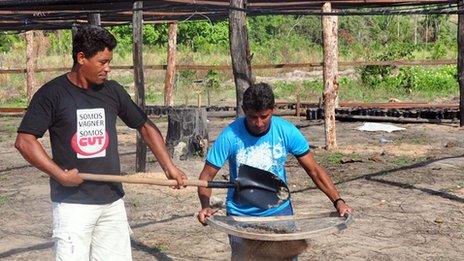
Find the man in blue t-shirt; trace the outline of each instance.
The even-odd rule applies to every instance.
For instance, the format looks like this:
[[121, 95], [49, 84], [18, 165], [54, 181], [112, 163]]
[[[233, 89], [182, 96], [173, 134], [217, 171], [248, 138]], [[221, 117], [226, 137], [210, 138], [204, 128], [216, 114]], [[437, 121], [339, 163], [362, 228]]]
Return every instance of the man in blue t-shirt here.
[[[243, 99], [243, 109], [246, 116], [237, 119], [224, 129], [208, 152], [205, 165], [200, 175], [201, 180], [212, 181], [220, 168], [228, 161], [229, 165], [230, 178], [233, 182], [237, 177], [237, 173], [240, 165], [244, 164], [271, 172], [285, 182], [287, 182], [285, 170], [285, 164], [288, 154], [294, 155], [313, 181], [332, 201], [340, 216], [352, 212], [352, 208], [341, 198], [330, 177], [322, 167], [316, 162], [305, 138], [295, 126], [282, 118], [273, 116], [275, 102], [274, 95], [270, 86], [264, 83], [260, 83], [251, 86], [245, 91]], [[290, 199], [275, 207], [266, 209], [261, 209], [255, 206], [241, 205], [233, 200], [233, 190], [229, 188], [226, 201], [226, 210], [228, 215], [245, 216], [262, 216], [293, 215]], [[205, 225], [205, 218], [214, 214], [217, 210], [212, 208], [210, 204], [211, 188], [199, 188], [198, 193], [202, 208], [198, 215], [199, 221]], [[230, 237], [233, 259], [235, 251], [240, 247], [240, 238]]]

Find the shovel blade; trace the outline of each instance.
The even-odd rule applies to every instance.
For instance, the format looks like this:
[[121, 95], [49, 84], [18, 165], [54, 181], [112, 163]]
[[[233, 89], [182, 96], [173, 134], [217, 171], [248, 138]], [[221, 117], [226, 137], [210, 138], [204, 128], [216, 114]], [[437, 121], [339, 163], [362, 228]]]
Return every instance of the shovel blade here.
[[234, 193], [234, 201], [241, 205], [250, 205], [265, 209], [276, 207], [289, 199], [290, 195], [287, 185], [277, 176], [270, 172], [246, 165], [240, 165]]

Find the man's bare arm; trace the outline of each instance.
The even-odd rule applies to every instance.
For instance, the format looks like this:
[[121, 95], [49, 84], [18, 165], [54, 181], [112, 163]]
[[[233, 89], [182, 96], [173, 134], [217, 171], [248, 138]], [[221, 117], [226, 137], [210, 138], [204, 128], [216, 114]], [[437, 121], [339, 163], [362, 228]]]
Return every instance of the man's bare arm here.
[[[217, 210], [212, 208], [211, 209], [210, 200], [212, 193], [212, 188], [198, 187], [198, 194], [202, 208], [198, 214], [198, 220], [204, 225], [206, 225], [205, 220], [208, 217], [214, 214]], [[205, 164], [203, 169], [200, 175], [199, 179], [209, 181], [213, 180], [218, 171], [219, 170], [207, 164]]]
[[76, 174], [78, 173], [77, 169], [66, 171], [61, 169], [49, 156], [41, 144], [34, 135], [25, 133], [18, 133], [15, 143], [15, 146], [24, 158], [32, 165], [47, 174], [61, 184], [65, 186], [76, 186], [82, 183], [84, 181]]

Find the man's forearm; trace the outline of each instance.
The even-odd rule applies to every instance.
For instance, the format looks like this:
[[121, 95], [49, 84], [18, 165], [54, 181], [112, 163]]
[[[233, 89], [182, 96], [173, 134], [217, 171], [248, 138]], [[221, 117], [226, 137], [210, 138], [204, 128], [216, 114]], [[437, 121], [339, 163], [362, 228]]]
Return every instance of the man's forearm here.
[[51, 178], [58, 179], [60, 174], [64, 171], [49, 157], [49, 156], [40, 143], [32, 135], [26, 134], [19, 134], [15, 142], [15, 146], [21, 154], [30, 164], [49, 175]]
[[198, 189], [198, 194], [200, 201], [201, 207], [204, 208], [210, 207], [210, 200], [212, 192], [212, 189], [200, 187]]
[[311, 177], [313, 181], [316, 185], [323, 193], [327, 195], [332, 202], [340, 197], [340, 196], [336, 188], [328, 174], [323, 171], [319, 170], [317, 170], [317, 174]]
[[[198, 194], [202, 208], [205, 208], [210, 207], [210, 200], [212, 193], [212, 189], [210, 188], [202, 187], [198, 187]], [[218, 171], [219, 170], [212, 167], [207, 164], [205, 164], [203, 169], [199, 177], [200, 180], [210, 181], [213, 180]]]

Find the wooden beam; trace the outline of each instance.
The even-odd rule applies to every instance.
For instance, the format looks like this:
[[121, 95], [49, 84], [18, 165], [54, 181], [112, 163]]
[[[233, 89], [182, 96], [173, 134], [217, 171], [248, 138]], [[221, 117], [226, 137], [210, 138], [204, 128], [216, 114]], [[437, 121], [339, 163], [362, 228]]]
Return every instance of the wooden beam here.
[[177, 31], [177, 23], [170, 23], [169, 27], [168, 36], [168, 42], [167, 65], [165, 78], [164, 99], [164, 106], [174, 106], [173, 95], [173, 91], [175, 78], [176, 62], [176, 53]]
[[26, 34], [26, 77], [27, 95], [27, 99], [29, 104], [33, 96], [37, 90], [35, 72], [36, 63], [37, 59], [37, 54], [34, 42], [34, 31], [27, 31]]
[[[143, 15], [143, 11], [141, 10], [143, 6], [143, 1], [136, 1], [133, 5], [134, 10], [133, 15], [133, 20], [132, 24], [133, 30], [133, 53], [134, 75], [135, 96], [136, 104], [143, 110], [145, 110], [145, 89], [144, 84], [143, 61], [142, 52], [143, 30], [143, 23], [142, 19]], [[147, 151], [146, 146], [139, 132], [137, 132], [136, 151], [136, 172], [146, 172], [146, 155]]]
[[[19, 12], [33, 11], [37, 13], [58, 12], [64, 12], [90, 10], [109, 11], [111, 12], [130, 9], [132, 5], [132, 1], [117, 0], [109, 1], [58, 1], [54, 0], [50, 1], [32, 1], [14, 1], [18, 3], [12, 5], [5, 4], [0, 1], [0, 10], [5, 12], [12, 11]], [[207, 6], [208, 10], [216, 11], [225, 9], [229, 2], [224, 0], [220, 1], [200, 0], [167, 0], [165, 1], [145, 1], [145, 5], [147, 9], [165, 11], [170, 11], [173, 13], [189, 11], [193, 14], [198, 8], [197, 7]], [[448, 4], [454, 1], [446, 0], [349, 0], [332, 0], [331, 2], [336, 8], [343, 7], [358, 7], [412, 5]], [[249, 0], [251, 7], [283, 9], [290, 7], [301, 7], [316, 6], [321, 7], [325, 1], [259, 1]]]
[[88, 23], [92, 25], [96, 25], [100, 26], [101, 25], [101, 21], [100, 14], [98, 13], [89, 13], [87, 17], [88, 17]]
[[[445, 60], [429, 60], [407, 61], [369, 61], [339, 62], [339, 68], [347, 68], [371, 65], [379, 65], [402, 66], [411, 66], [418, 65], [423, 66], [446, 65], [457, 65], [457, 59], [447, 59]], [[312, 71], [323, 67], [323, 62], [314, 62], [312, 63], [298, 63], [276, 64], [258, 64], [252, 65], [252, 70], [271, 69], [302, 68]], [[231, 65], [226, 64], [222, 65], [208, 65], [186, 64], [176, 64], [175, 70], [180, 71], [184, 70], [207, 71], [212, 70], [227, 71], [232, 71]], [[56, 67], [52, 68], [36, 68], [35, 73], [47, 72], [64, 71], [69, 70], [69, 67]], [[26, 68], [13, 68], [11, 69], [0, 69], [0, 74], [15, 74], [26, 73]], [[152, 64], [150, 65], [144, 65], [144, 70], [166, 70], [168, 65], [160, 64]], [[114, 65], [110, 67], [113, 70], [131, 70], [135, 67], [131, 65]]]
[[[338, 51], [338, 16], [322, 16], [323, 38], [323, 52], [324, 56], [323, 69], [323, 79], [324, 83], [323, 100], [324, 114], [325, 132], [326, 150], [337, 149], [335, 118], [335, 110], [338, 97]], [[325, 14], [331, 12], [331, 3], [328, 2], [323, 5], [322, 10]]]
[[243, 101], [243, 92], [252, 84], [251, 58], [249, 48], [247, 27], [246, 26], [246, 13], [237, 9], [241, 9], [246, 8], [246, 4], [247, 0], [231, 0], [230, 3], [231, 10], [229, 16], [229, 33], [230, 49], [234, 79], [236, 88], [236, 116], [238, 117], [244, 115], [242, 107]]
[[[96, 12], [101, 14], [101, 22], [105, 25], [117, 23], [130, 23], [132, 14], [128, 14], [133, 9], [133, 1], [120, 0], [114, 1], [38, 1], [4, 1], [0, 1], [0, 27], [2, 31], [35, 30], [40, 29], [44, 30], [48, 29], [52, 30], [69, 28], [74, 24], [87, 23], [87, 16], [89, 12]], [[187, 0], [169, 0], [165, 1], [144, 1], [145, 16], [144, 22], [172, 21], [208, 19], [216, 20], [227, 18], [229, 1]], [[258, 1], [248, 0], [248, 11], [252, 15], [260, 15], [268, 13], [275, 15], [319, 15], [321, 7], [325, 1]], [[336, 0], [331, 2], [333, 8], [340, 10], [349, 9], [349, 12], [357, 12], [352, 9], [366, 8], [361, 12], [367, 12], [367, 8], [381, 8], [390, 9], [396, 7], [419, 7], [432, 4], [451, 5], [459, 1], [441, 0], [424, 0], [420, 1], [412, 0]], [[450, 11], [445, 9], [444, 12]]]
[[[460, 126], [463, 127], [464, 125], [464, 52], [464, 14], [459, 14], [458, 17], [457, 39], [458, 41], [458, 58], [457, 60], [458, 80], [460, 91], [460, 103], [459, 107], [460, 111]], [[460, 1], [458, 5], [458, 10], [464, 13], [464, 2]]]
[[296, 115], [299, 119], [301, 112], [301, 96], [302, 84], [301, 82], [297, 82], [296, 85], [296, 98], [295, 117]]

